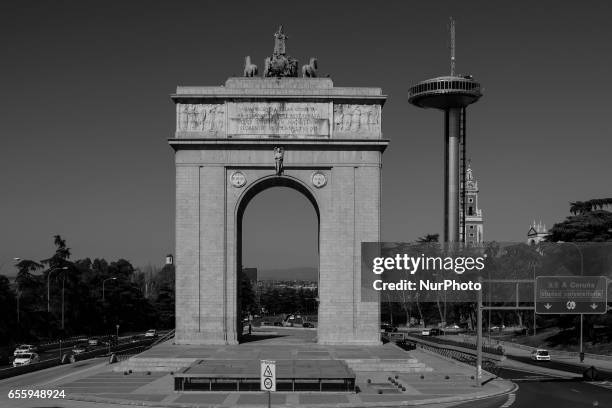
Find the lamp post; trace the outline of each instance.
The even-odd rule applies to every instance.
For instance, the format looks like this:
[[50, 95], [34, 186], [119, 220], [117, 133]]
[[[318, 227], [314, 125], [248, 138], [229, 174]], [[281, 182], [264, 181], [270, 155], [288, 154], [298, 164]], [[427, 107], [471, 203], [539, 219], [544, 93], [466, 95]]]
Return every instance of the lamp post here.
[[[583, 318], [584, 314], [580, 313], [580, 350], [579, 354], [580, 362], [584, 361], [583, 338]], [[573, 242], [569, 242], [559, 241], [556, 243], [563, 244], [569, 244], [575, 247], [580, 255], [581, 266], [580, 270], [581, 272], [581, 276], [584, 276], [584, 261], [583, 254], [579, 246]]]
[[109, 277], [111, 278], [104, 279], [102, 283], [102, 301], [106, 300], [105, 299], [105, 282], [109, 280], [114, 280], [118, 279], [115, 277]]
[[50, 279], [52, 272], [56, 271], [57, 270], [66, 270], [69, 268], [67, 267], [63, 267], [59, 268], [57, 267], [52, 269], [48, 272], [47, 281], [47, 312], [50, 313]]

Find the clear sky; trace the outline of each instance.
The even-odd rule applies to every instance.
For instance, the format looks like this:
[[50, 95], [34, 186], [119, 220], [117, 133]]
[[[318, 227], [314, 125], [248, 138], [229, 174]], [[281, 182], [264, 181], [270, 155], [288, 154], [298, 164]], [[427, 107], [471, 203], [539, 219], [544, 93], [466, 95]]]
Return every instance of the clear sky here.
[[[126, 258], [138, 265], [163, 263], [164, 254], [174, 252], [174, 155], [166, 140], [174, 132], [174, 106], [169, 97], [179, 85], [220, 85], [230, 76], [241, 75], [245, 54], [261, 67], [265, 57], [272, 53], [274, 33], [281, 22], [289, 36], [287, 52], [303, 64], [312, 56], [318, 57], [320, 74], [330, 74], [336, 86], [380, 86], [389, 98], [383, 110], [383, 133], [391, 142], [383, 158], [382, 240], [410, 241], [424, 234], [442, 232], [443, 120], [441, 112], [422, 110], [407, 104], [407, 90], [412, 83], [449, 72], [447, 23], [452, 14], [457, 26], [457, 73], [470, 73], [484, 85], [484, 97], [468, 110], [468, 153], [481, 189], [480, 202], [484, 212], [486, 240], [524, 240], [530, 221], [541, 218], [548, 226], [566, 217], [570, 201], [612, 196], [612, 124], [610, 120], [612, 87], [611, 4], [606, 1], [575, 2], [543, 1], [508, 2], [370, 1], [246, 2], [224, 1], [5, 1], [0, 2], [0, 42], [1, 46], [0, 151], [0, 264], [13, 257], [41, 259], [51, 254], [53, 234], [62, 234], [76, 257]], [[266, 227], [279, 202], [271, 199], [251, 225], [261, 238], [274, 239]], [[288, 262], [292, 254], [279, 249], [278, 261]], [[254, 257], [252, 262], [265, 267], [266, 260]]]

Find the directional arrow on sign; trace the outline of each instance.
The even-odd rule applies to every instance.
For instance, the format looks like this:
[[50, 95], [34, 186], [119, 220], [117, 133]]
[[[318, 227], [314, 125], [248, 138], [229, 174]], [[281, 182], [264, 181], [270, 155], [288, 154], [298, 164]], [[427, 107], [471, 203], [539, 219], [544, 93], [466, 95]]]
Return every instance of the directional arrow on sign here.
[[594, 310], [597, 309], [598, 305], [594, 303], [589, 306]]
[[543, 306], [547, 309], [547, 310], [551, 308], [552, 306], [551, 304], [547, 303]]

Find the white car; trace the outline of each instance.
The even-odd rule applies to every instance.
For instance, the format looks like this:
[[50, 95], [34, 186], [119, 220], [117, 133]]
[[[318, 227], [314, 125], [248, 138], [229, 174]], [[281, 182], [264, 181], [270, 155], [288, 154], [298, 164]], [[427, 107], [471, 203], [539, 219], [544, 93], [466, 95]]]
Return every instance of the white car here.
[[155, 329], [150, 329], [144, 334], [144, 338], [145, 337], [149, 338], [150, 337], [152, 338], [157, 337], [157, 333]]
[[24, 353], [17, 355], [14, 360], [12, 365], [15, 367], [31, 364], [32, 363], [36, 363], [40, 361], [39, 356], [35, 353]]
[[551, 357], [548, 351], [544, 349], [535, 349], [531, 354], [531, 359], [537, 361], [550, 361]]
[[92, 338], [88, 339], [88, 345], [93, 346], [97, 346], [99, 344], [99, 340], [96, 338]]
[[33, 353], [36, 351], [36, 347], [32, 345], [24, 344], [22, 344], [16, 348], [13, 355], [16, 357], [17, 356], [22, 354]]
[[431, 329], [424, 329], [421, 331], [421, 335], [424, 336], [429, 336], [431, 333]]
[[88, 351], [88, 348], [86, 344], [82, 344], [78, 345], [75, 345], [72, 350], [73, 354], [77, 355], [80, 354], [84, 353]]

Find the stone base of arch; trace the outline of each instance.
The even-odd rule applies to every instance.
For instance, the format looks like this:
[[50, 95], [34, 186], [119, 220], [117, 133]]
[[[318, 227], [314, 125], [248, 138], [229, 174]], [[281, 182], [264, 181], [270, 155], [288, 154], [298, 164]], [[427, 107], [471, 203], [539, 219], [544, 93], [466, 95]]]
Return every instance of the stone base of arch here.
[[[315, 205], [319, 218], [319, 312], [317, 340], [320, 344], [335, 345], [340, 344], [371, 345], [380, 344], [379, 327], [379, 302], [361, 302], [361, 242], [379, 241], [380, 179], [380, 144], [374, 142], [366, 144], [370, 151], [363, 151], [364, 146], [340, 146], [321, 155], [316, 146], [310, 149], [302, 142], [299, 150], [285, 144], [285, 167], [282, 176], [276, 176], [270, 159], [273, 146], [279, 142], [267, 141], [230, 153], [234, 162], [210, 165], [204, 156], [228, 156], [225, 143], [221, 142], [214, 146], [207, 144], [205, 150], [193, 149], [193, 144], [175, 140], [170, 142], [176, 150], [176, 286], [177, 294], [175, 343], [180, 344], [237, 344], [240, 338], [239, 314], [237, 308], [237, 274], [239, 263], [240, 216], [246, 199], [256, 191], [278, 185], [294, 188], [303, 193]], [[245, 185], [238, 187], [232, 185], [231, 176], [238, 171], [244, 175]], [[323, 173], [327, 183], [321, 187], [314, 187], [312, 180], [314, 173]]]

